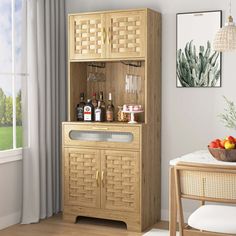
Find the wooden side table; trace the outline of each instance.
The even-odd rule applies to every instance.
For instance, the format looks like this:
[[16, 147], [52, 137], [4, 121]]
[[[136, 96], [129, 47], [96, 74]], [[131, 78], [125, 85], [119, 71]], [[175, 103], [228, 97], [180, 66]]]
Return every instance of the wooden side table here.
[[175, 183], [174, 168], [175, 167], [171, 166], [169, 172], [169, 224], [170, 236], [176, 236], [177, 222], [177, 205], [176, 200]]
[[169, 176], [169, 224], [170, 236], [176, 236], [177, 222], [177, 205], [176, 200], [175, 183], [174, 166], [178, 163], [184, 163], [194, 165], [196, 165], [196, 168], [205, 164], [210, 165], [214, 165], [218, 168], [222, 166], [223, 167], [225, 168], [226, 166], [235, 167], [236, 170], [236, 162], [226, 162], [218, 161], [212, 157], [208, 150], [202, 150], [196, 152], [185, 155], [179, 158], [174, 159], [170, 161]]

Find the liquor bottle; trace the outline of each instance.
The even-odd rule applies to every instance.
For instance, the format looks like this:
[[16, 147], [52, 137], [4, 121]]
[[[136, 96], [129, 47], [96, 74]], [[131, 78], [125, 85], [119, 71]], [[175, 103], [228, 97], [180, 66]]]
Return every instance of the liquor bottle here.
[[101, 104], [101, 108], [102, 106], [105, 110], [106, 108], [105, 101], [102, 99], [104, 99], [103, 96], [103, 92], [101, 91], [99, 95], [99, 100]]
[[109, 94], [109, 98], [107, 107], [106, 112], [106, 119], [109, 123], [110, 122], [114, 121], [114, 107], [112, 103], [112, 96], [110, 92]]
[[93, 119], [94, 115], [93, 117], [94, 113], [94, 107], [92, 103], [91, 104], [91, 99], [88, 99], [87, 102], [84, 107], [84, 121], [89, 121], [87, 122], [95, 120]]
[[102, 121], [105, 121], [106, 119], [106, 107], [105, 102], [103, 96], [103, 92], [101, 91], [99, 95], [99, 99], [101, 108], [102, 116]]
[[80, 103], [77, 105], [76, 110], [77, 121], [84, 121], [84, 108], [85, 104], [84, 99], [84, 93], [80, 93]]
[[94, 109], [98, 106], [98, 102], [96, 98], [96, 93], [93, 93], [92, 100], [92, 104], [94, 107]]
[[95, 116], [95, 121], [98, 122], [102, 122], [103, 120], [103, 116], [102, 109], [104, 108], [101, 107], [101, 103], [102, 102], [98, 101], [98, 105], [94, 112]]

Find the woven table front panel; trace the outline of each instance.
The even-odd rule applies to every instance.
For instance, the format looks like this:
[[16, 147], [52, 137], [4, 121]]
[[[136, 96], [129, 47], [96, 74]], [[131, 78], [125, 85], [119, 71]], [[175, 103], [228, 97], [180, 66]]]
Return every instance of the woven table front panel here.
[[224, 199], [235, 200], [236, 198], [236, 174], [228, 173], [209, 172], [199, 171], [189, 171], [183, 170], [185, 171], [180, 171], [181, 191], [182, 195], [183, 194], [195, 196], [200, 196], [219, 199]]

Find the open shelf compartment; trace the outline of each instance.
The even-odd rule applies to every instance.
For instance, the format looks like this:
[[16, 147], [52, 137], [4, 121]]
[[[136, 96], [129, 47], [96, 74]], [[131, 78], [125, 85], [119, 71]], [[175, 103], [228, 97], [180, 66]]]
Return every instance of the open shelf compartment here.
[[[145, 61], [134, 61], [133, 64], [139, 66], [131, 66], [126, 64], [127, 62], [124, 63], [120, 61], [115, 61], [113, 62], [102, 62], [102, 68], [98, 67], [91, 66], [93, 62], [70, 62], [70, 69], [69, 100], [69, 121], [76, 121], [76, 107], [80, 100], [80, 93], [84, 91], [86, 99], [91, 98], [94, 91], [98, 95], [100, 91], [103, 91], [104, 99], [107, 105], [108, 97], [108, 93], [112, 93], [112, 98], [115, 109], [115, 121], [117, 121], [117, 116], [118, 106], [121, 106], [125, 104], [135, 104], [142, 105], [143, 110], [145, 111], [145, 90], [146, 86], [145, 75]], [[135, 93], [126, 93], [125, 88], [125, 78], [127, 74], [131, 74], [135, 75], [140, 76], [139, 83], [139, 90]], [[98, 82], [98, 81], [93, 82], [87, 80], [89, 73], [93, 73], [95, 72], [102, 72], [105, 76], [105, 81]], [[144, 113], [138, 115], [138, 122], [145, 122], [145, 112]]]

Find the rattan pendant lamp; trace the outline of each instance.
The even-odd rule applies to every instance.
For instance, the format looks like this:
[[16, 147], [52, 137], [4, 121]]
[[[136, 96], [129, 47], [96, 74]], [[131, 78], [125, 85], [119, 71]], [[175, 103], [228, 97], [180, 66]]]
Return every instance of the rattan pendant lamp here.
[[230, 0], [229, 13], [228, 21], [227, 21], [223, 27], [219, 29], [219, 30], [216, 34], [213, 42], [213, 46], [214, 50], [221, 52], [232, 51], [236, 51], [236, 27], [231, 14], [231, 0]]

